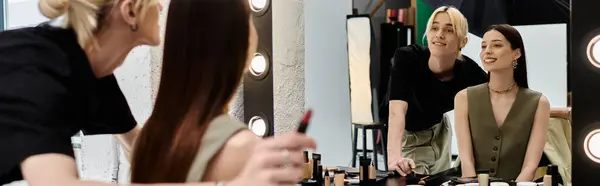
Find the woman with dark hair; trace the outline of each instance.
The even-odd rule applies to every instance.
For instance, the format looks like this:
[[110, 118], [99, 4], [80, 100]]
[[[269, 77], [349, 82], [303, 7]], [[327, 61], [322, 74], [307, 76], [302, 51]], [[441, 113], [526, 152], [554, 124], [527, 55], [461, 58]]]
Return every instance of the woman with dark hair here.
[[[219, 185], [252, 185], [296, 185], [301, 179], [303, 158], [302, 148], [314, 148], [314, 140], [299, 145], [288, 147], [281, 145], [262, 146], [263, 143], [274, 143], [272, 138], [262, 140], [249, 130], [244, 124], [236, 122], [223, 111], [236, 90], [257, 46], [257, 35], [247, 0], [171, 0], [167, 20], [161, 80], [153, 112], [141, 132], [135, 147], [132, 162], [132, 182], [139, 183], [186, 182], [213, 182]], [[302, 135], [295, 132], [286, 136]]]
[[534, 180], [534, 175], [542, 156], [550, 114], [549, 100], [541, 93], [528, 88], [525, 51], [522, 39], [518, 31], [510, 25], [493, 25], [488, 29], [483, 37], [480, 56], [484, 69], [489, 72], [489, 82], [468, 88], [459, 92], [455, 99], [455, 130], [457, 134], [460, 162], [461, 160], [462, 177], [471, 177], [476, 175], [476, 170], [489, 170], [490, 176], [501, 178], [505, 180], [530, 181]]

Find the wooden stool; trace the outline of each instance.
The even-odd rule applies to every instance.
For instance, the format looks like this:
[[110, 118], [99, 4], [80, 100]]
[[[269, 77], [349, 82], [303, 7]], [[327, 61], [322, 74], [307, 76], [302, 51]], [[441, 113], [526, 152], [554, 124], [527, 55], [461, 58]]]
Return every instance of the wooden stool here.
[[[373, 152], [373, 159], [375, 163], [375, 168], [378, 169], [378, 161], [376, 148], [377, 144], [377, 131], [381, 131], [382, 135], [381, 136], [381, 144], [383, 155], [385, 167], [384, 171], [388, 171], [387, 152], [387, 141], [386, 143], [387, 138], [385, 134], [387, 134], [387, 124], [374, 123], [351, 123], [354, 129], [354, 133], [352, 147], [353, 154], [352, 163], [352, 167], [356, 167], [356, 158], [359, 152], [362, 152], [362, 157], [367, 157], [368, 152]], [[372, 139], [373, 149], [371, 150], [367, 149], [367, 130], [372, 130]], [[358, 149], [357, 145], [358, 137], [358, 129], [362, 129], [362, 149]]]

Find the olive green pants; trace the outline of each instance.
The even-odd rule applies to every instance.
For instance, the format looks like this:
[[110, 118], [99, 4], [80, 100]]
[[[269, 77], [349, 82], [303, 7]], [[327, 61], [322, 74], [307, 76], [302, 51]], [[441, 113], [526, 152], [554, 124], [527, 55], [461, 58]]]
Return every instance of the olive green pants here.
[[451, 164], [451, 155], [450, 151], [451, 147], [451, 132], [449, 120], [445, 114], [441, 122], [426, 130], [414, 132], [406, 131], [403, 137], [403, 145], [402, 154], [404, 158], [409, 158], [414, 160], [416, 166], [414, 170], [417, 172], [423, 173], [429, 175], [435, 174], [450, 168]]

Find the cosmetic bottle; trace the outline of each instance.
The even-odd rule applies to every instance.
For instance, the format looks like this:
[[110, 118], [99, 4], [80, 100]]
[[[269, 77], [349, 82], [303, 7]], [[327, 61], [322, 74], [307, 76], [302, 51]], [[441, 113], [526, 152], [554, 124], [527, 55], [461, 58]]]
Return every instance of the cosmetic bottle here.
[[320, 184], [318, 185], [323, 185], [323, 169], [322, 165], [318, 165], [317, 173], [315, 178], [314, 178], [317, 182], [318, 183]]
[[363, 157], [361, 158], [360, 159], [359, 177], [359, 182], [362, 183], [367, 183], [369, 180], [369, 167], [371, 163], [371, 161], [369, 158]]
[[303, 174], [303, 179], [307, 179], [311, 178], [312, 173], [311, 172], [311, 167], [309, 158], [308, 151], [304, 151], [303, 153], [304, 157]]
[[376, 169], [373, 161], [372, 160], [369, 166], [369, 174], [368, 176], [369, 180], [374, 181], [376, 181]]
[[329, 186], [331, 185], [331, 181], [328, 169], [327, 168], [323, 171], [325, 172], [324, 174], [323, 183], [324, 181], [324, 186]]
[[343, 170], [337, 170], [335, 171], [334, 172], [334, 186], [344, 186], [345, 180], [345, 171]]
[[318, 176], [318, 173], [323, 171], [318, 169], [320, 168], [317, 166], [321, 165], [321, 154], [316, 153], [312, 153], [312, 161], [313, 159], [312, 166], [312, 175], [313, 179], [316, 179], [322, 176]]
[[558, 186], [558, 180], [556, 177], [558, 173], [558, 170], [556, 165], [551, 164], [547, 166], [546, 174], [543, 178], [543, 185], [546, 186]]
[[476, 172], [478, 173], [477, 174], [478, 182], [480, 186], [490, 186], [489, 177], [489, 170], [480, 170]]
[[308, 168], [308, 173], [307, 178], [312, 178], [313, 172], [314, 168], [313, 170], [313, 164], [314, 160], [313, 162], [312, 158], [309, 159]]

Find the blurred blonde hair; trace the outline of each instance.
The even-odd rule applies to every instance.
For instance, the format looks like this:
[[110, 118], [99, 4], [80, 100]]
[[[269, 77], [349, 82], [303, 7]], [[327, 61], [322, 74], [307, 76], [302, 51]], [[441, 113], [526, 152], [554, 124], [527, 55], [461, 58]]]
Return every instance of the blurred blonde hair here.
[[[78, 42], [82, 48], [87, 49], [94, 48], [96, 45], [96, 41], [95, 34], [98, 28], [101, 27], [103, 17], [112, 9], [113, 5], [118, 4], [120, 0], [39, 0], [39, 9], [43, 15], [50, 19], [54, 19], [63, 16], [63, 20], [60, 20], [60, 26], [64, 28], [72, 28], [76, 34]], [[149, 6], [158, 2], [158, 0], [137, 0], [134, 7], [140, 18], [144, 18]]]
[[[466, 44], [466, 40], [468, 32], [468, 22], [466, 18], [459, 10], [454, 7], [450, 6], [441, 6], [434, 11], [430, 17], [427, 23], [426, 32], [427, 32], [431, 29], [435, 16], [440, 13], [447, 13], [452, 23], [454, 32], [459, 38], [459, 47], [456, 59], [463, 60], [462, 53], [461, 55], [461, 50]], [[426, 34], [423, 36], [426, 37]]]

